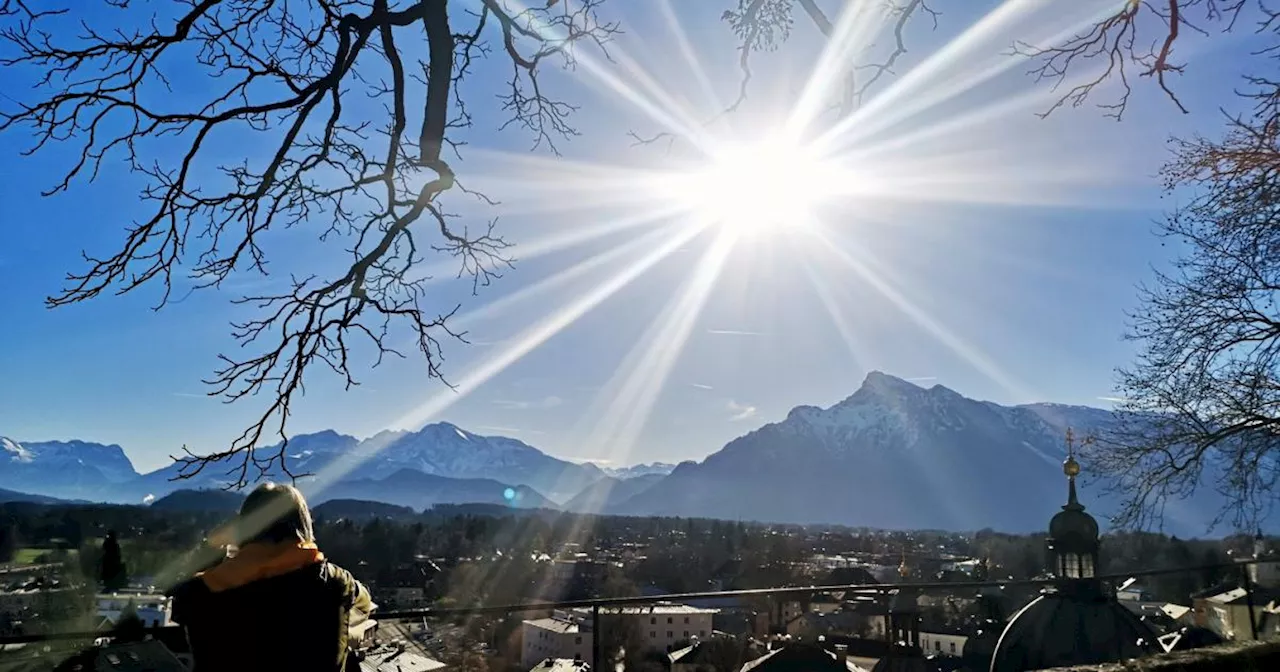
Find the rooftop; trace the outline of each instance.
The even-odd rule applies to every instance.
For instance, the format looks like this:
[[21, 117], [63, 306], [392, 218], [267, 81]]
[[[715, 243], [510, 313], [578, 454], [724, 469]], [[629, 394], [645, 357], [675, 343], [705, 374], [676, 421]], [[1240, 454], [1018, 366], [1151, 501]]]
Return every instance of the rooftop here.
[[366, 651], [360, 663], [360, 672], [430, 672], [446, 667], [444, 663], [396, 646], [388, 646]]
[[568, 621], [561, 619], [547, 617], [538, 619], [525, 620], [524, 623], [531, 626], [560, 633], [576, 633], [580, 631], [580, 627], [578, 623]]
[[581, 660], [576, 659], [554, 658], [548, 658], [532, 668], [531, 672], [589, 672], [591, 668], [590, 665]]
[[[672, 615], [713, 614], [718, 613], [717, 609], [697, 607], [684, 604], [664, 603], [657, 603], [652, 605], [636, 606], [608, 607], [608, 613], [615, 614], [641, 614]], [[587, 608], [580, 608], [573, 610], [577, 613], [585, 615], [590, 614], [591, 610]]]

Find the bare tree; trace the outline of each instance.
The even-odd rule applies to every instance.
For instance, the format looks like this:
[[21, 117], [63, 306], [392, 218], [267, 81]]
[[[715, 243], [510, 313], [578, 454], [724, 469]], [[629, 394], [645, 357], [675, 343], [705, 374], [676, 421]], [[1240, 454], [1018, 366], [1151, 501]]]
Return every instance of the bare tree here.
[[[1098, 74], [1065, 90], [1041, 115], [1046, 116], [1064, 105], [1076, 107], [1085, 103], [1104, 82], [1119, 81], [1120, 92], [1117, 98], [1098, 102], [1108, 115], [1120, 120], [1127, 106], [1133, 76], [1153, 79], [1179, 110], [1188, 112], [1176, 94], [1168, 77], [1182, 73], [1184, 65], [1175, 58], [1175, 46], [1187, 31], [1202, 36], [1233, 31], [1241, 23], [1263, 32], [1268, 30], [1269, 11], [1262, 0], [1122, 0], [1113, 12], [1060, 44], [1040, 45], [1017, 41], [1009, 48], [1010, 55], [1027, 58], [1032, 64], [1029, 75], [1056, 88], [1064, 83], [1069, 73], [1095, 66]], [[858, 4], [835, 0], [824, 5], [821, 0], [738, 0], [737, 7], [724, 13], [723, 17], [739, 39], [739, 65], [742, 72], [739, 95], [729, 109], [736, 109], [746, 97], [752, 76], [751, 59], [755, 52], [774, 51], [789, 39], [795, 24], [797, 6], [809, 24], [827, 38], [833, 38], [840, 13]], [[913, 20], [926, 19], [936, 29], [941, 15], [938, 0], [886, 0], [878, 5], [893, 28], [889, 45], [857, 51], [858, 61], [849, 63], [841, 98], [831, 106], [842, 115], [852, 110], [879, 81], [896, 73], [900, 58], [908, 53], [907, 33]]]
[[[1129, 337], [1141, 343], [1136, 363], [1120, 372], [1124, 421], [1121, 431], [1098, 449], [1095, 460], [1127, 496], [1121, 520], [1136, 527], [1159, 521], [1167, 498], [1187, 496], [1205, 481], [1228, 498], [1219, 520], [1229, 517], [1237, 529], [1251, 529], [1273, 506], [1280, 477], [1280, 269], [1280, 78], [1250, 75], [1241, 96], [1252, 105], [1246, 113], [1229, 116], [1227, 130], [1217, 139], [1198, 137], [1174, 142], [1174, 156], [1162, 173], [1169, 193], [1189, 199], [1159, 225], [1180, 252], [1172, 272], [1158, 274], [1151, 285], [1142, 289], [1140, 306], [1133, 316]], [[1265, 23], [1269, 30], [1280, 28], [1279, 13]], [[1278, 43], [1265, 52], [1270, 60], [1280, 53]]]
[[[449, 192], [485, 199], [463, 187], [450, 163], [459, 150], [458, 132], [472, 123], [461, 86], [481, 59], [504, 59], [511, 74], [494, 103], [539, 146], [555, 151], [555, 140], [574, 135], [570, 103], [551, 97], [538, 75], [547, 61], [571, 67], [580, 44], [602, 49], [618, 29], [596, 14], [602, 0], [580, 0], [525, 8], [513, 0], [450, 3], [445, 0], [177, 0], [158, 13], [129, 0], [105, 0], [92, 22], [78, 20], [85, 0], [0, 0], [0, 61], [9, 76], [32, 75], [37, 86], [27, 100], [0, 102], [0, 131], [26, 129], [36, 138], [27, 155], [60, 146], [74, 158], [46, 194], [57, 194], [96, 177], [105, 165], [124, 165], [146, 180], [140, 196], [151, 214], [127, 226], [118, 249], [86, 255], [86, 268], [68, 275], [66, 289], [47, 300], [54, 307], [159, 285], [159, 307], [170, 301], [183, 278], [196, 290], [219, 287], [236, 273], [267, 273], [270, 257], [262, 241], [269, 231], [305, 226], [326, 243], [343, 246], [349, 261], [332, 274], [317, 272], [289, 280], [288, 289], [237, 298], [257, 315], [232, 327], [243, 354], [222, 355], [209, 392], [230, 402], [267, 392], [264, 412], [228, 448], [207, 456], [183, 456], [183, 476], [192, 476], [213, 462], [230, 460], [241, 484], [276, 465], [287, 471], [283, 444], [291, 403], [304, 388], [305, 373], [317, 364], [337, 374], [348, 387], [356, 384], [352, 358], [364, 352], [375, 366], [387, 355], [402, 356], [388, 337], [394, 328], [411, 330], [430, 377], [439, 377], [441, 338], [462, 338], [447, 321], [457, 306], [433, 307], [419, 263], [430, 251], [453, 256], [476, 285], [488, 283], [508, 261], [506, 243], [488, 223], [477, 226], [457, 222], [444, 207]], [[232, 165], [215, 163], [218, 143], [256, 148], [248, 158]], [[198, 93], [171, 94], [177, 81], [200, 81]], [[273, 432], [283, 441], [279, 451], [254, 450]]]

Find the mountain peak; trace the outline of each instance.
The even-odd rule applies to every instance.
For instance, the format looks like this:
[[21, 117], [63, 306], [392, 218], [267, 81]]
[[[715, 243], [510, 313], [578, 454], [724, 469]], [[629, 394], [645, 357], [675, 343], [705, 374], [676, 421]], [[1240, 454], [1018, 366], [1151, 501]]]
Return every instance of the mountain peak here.
[[884, 391], [921, 391], [923, 388], [907, 380], [876, 370], [869, 371], [864, 380], [860, 389], [868, 389]]

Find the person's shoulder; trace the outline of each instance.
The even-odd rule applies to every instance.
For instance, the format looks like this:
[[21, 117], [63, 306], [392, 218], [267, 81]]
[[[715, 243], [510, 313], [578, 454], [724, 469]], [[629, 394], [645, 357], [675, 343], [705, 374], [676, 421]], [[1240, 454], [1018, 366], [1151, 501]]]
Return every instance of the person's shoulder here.
[[340, 566], [330, 561], [326, 561], [320, 564], [320, 570], [322, 578], [328, 582], [347, 585], [354, 582], [355, 580], [352, 574]]
[[200, 577], [194, 577], [181, 582], [166, 592], [172, 599], [172, 618], [175, 622], [182, 623], [186, 620], [186, 615], [198, 610], [200, 605], [212, 592]]
[[211, 592], [207, 585], [200, 576], [196, 576], [187, 579], [177, 584], [167, 591], [167, 595], [176, 600], [183, 599], [190, 599], [197, 596], [207, 595]]

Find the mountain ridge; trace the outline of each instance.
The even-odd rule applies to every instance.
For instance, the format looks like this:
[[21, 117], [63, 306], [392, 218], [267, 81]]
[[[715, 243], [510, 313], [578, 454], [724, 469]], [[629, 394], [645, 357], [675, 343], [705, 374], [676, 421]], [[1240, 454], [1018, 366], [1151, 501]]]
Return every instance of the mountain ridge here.
[[[442, 421], [414, 431], [385, 431], [363, 440], [331, 430], [293, 437], [286, 447], [294, 473], [338, 473], [337, 483], [324, 492], [308, 493], [318, 503], [331, 499], [373, 500], [419, 510], [438, 504], [466, 503], [635, 515], [691, 516], [793, 523], [826, 523], [894, 529], [995, 529], [1018, 532], [1040, 530], [1065, 501], [1066, 484], [1061, 471], [1067, 427], [1082, 435], [1106, 431], [1115, 416], [1102, 408], [1044, 402], [1009, 406], [969, 398], [938, 383], [928, 388], [873, 370], [853, 393], [829, 406], [797, 405], [781, 420], [762, 425], [732, 440], [702, 460], [672, 465], [638, 465], [613, 471], [618, 475], [651, 469], [661, 472], [620, 479], [595, 465], [570, 463], [513, 438], [480, 435]], [[117, 501], [138, 501], [144, 494], [158, 497], [177, 489], [219, 487], [224, 465], [211, 465], [200, 478], [176, 483], [170, 480], [177, 469], [172, 465], [124, 482], [112, 482], [94, 467]], [[1191, 501], [1173, 503], [1166, 513], [1174, 518], [1166, 531], [1192, 536], [1205, 533], [1218, 509], [1202, 491]], [[1087, 467], [1079, 489], [1088, 508], [1103, 521], [1116, 500], [1090, 482]], [[37, 462], [37, 451], [7, 440], [0, 458], [28, 469]], [[16, 489], [66, 497], [84, 483], [77, 481], [57, 493], [29, 487]], [[45, 455], [66, 455], [66, 449], [45, 449]], [[67, 473], [82, 480], [87, 475], [71, 468]]]
[[[796, 406], [780, 421], [769, 423], [733, 440], [701, 462], [681, 464], [668, 477], [607, 512], [629, 514], [715, 517], [797, 523], [824, 523], [884, 528], [974, 530], [987, 527], [1014, 532], [1040, 531], [1066, 499], [1066, 482], [1061, 470], [1068, 426], [1081, 433], [1101, 430], [1114, 419], [1110, 412], [1097, 408], [1044, 403], [1010, 406], [970, 399], [940, 384], [926, 388], [874, 370], [853, 394], [825, 408], [811, 405]], [[1174, 519], [1165, 525], [1180, 534], [1203, 534], [1218, 510], [1201, 491], [1194, 501], [1175, 503]], [[1084, 478], [1079, 489], [1086, 505], [1104, 522], [1116, 499]]]

